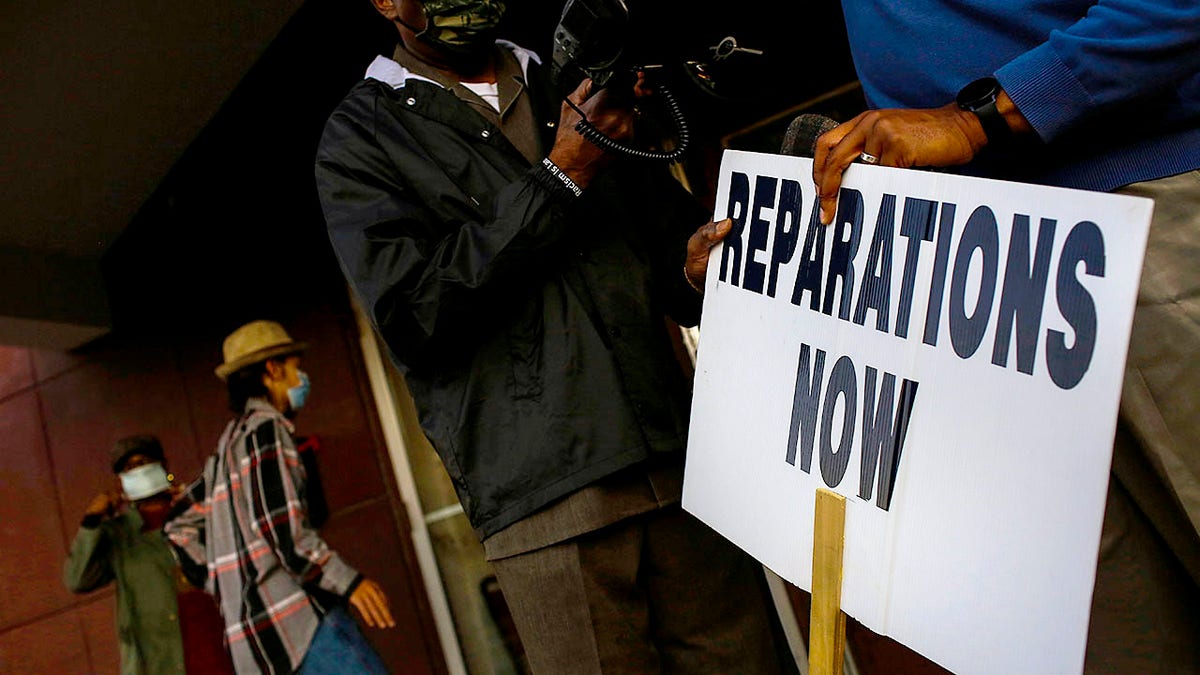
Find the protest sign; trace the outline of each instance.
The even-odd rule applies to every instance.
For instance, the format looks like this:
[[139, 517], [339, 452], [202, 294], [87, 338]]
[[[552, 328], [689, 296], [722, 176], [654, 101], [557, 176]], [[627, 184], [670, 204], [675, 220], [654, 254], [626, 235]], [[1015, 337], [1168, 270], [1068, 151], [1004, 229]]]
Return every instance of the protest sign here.
[[855, 164], [847, 171], [833, 225], [819, 224], [809, 159], [728, 150], [721, 166], [714, 218], [732, 217], [735, 227], [709, 260], [684, 487], [684, 507], [788, 581], [810, 591], [814, 492], [823, 486], [847, 497], [842, 607], [847, 614], [959, 673], [1079, 673], [1082, 666], [1119, 397], [1141, 266], [1153, 203], [1141, 198]]

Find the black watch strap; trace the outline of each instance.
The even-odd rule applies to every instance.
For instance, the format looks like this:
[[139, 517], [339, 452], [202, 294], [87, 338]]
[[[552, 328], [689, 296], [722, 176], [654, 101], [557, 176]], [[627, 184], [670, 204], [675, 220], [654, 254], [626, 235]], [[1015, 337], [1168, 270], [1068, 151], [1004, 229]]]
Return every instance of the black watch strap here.
[[961, 109], [974, 113], [978, 118], [990, 144], [1005, 140], [1013, 134], [1006, 121], [996, 107], [996, 102], [1001, 90], [999, 82], [993, 77], [984, 77], [968, 84], [961, 89], [956, 98], [956, 103]]

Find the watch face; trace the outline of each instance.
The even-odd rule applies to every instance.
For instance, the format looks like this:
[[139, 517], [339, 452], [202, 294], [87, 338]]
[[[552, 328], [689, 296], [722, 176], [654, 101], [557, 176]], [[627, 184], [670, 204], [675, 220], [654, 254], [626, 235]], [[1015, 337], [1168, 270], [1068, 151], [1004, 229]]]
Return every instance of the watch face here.
[[963, 87], [956, 98], [959, 106], [968, 109], [973, 109], [983, 104], [994, 101], [1000, 87], [998, 81], [992, 77], [986, 77], [974, 81]]

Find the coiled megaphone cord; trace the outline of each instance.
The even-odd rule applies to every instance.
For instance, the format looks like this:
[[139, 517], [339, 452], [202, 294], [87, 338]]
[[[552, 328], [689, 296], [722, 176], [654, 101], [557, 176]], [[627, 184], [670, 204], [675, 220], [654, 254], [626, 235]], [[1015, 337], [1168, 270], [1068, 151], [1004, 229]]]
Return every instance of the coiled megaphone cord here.
[[661, 95], [675, 128], [677, 144], [670, 152], [658, 152], [631, 148], [609, 137], [589, 122], [582, 110], [568, 100], [568, 104], [578, 112], [583, 119], [575, 125], [575, 130], [587, 140], [597, 146], [612, 153], [638, 159], [678, 162], [689, 148], [690, 135], [685, 118], [677, 100], [667, 87], [656, 88], [656, 94]]

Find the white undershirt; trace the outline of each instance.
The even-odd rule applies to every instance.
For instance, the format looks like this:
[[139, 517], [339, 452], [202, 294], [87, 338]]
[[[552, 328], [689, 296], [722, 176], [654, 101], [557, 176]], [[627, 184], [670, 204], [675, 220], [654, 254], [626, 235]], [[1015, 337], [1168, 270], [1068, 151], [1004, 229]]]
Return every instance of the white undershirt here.
[[498, 87], [497, 83], [475, 83], [461, 82], [460, 84], [474, 93], [486, 102], [498, 112], [500, 111]]

